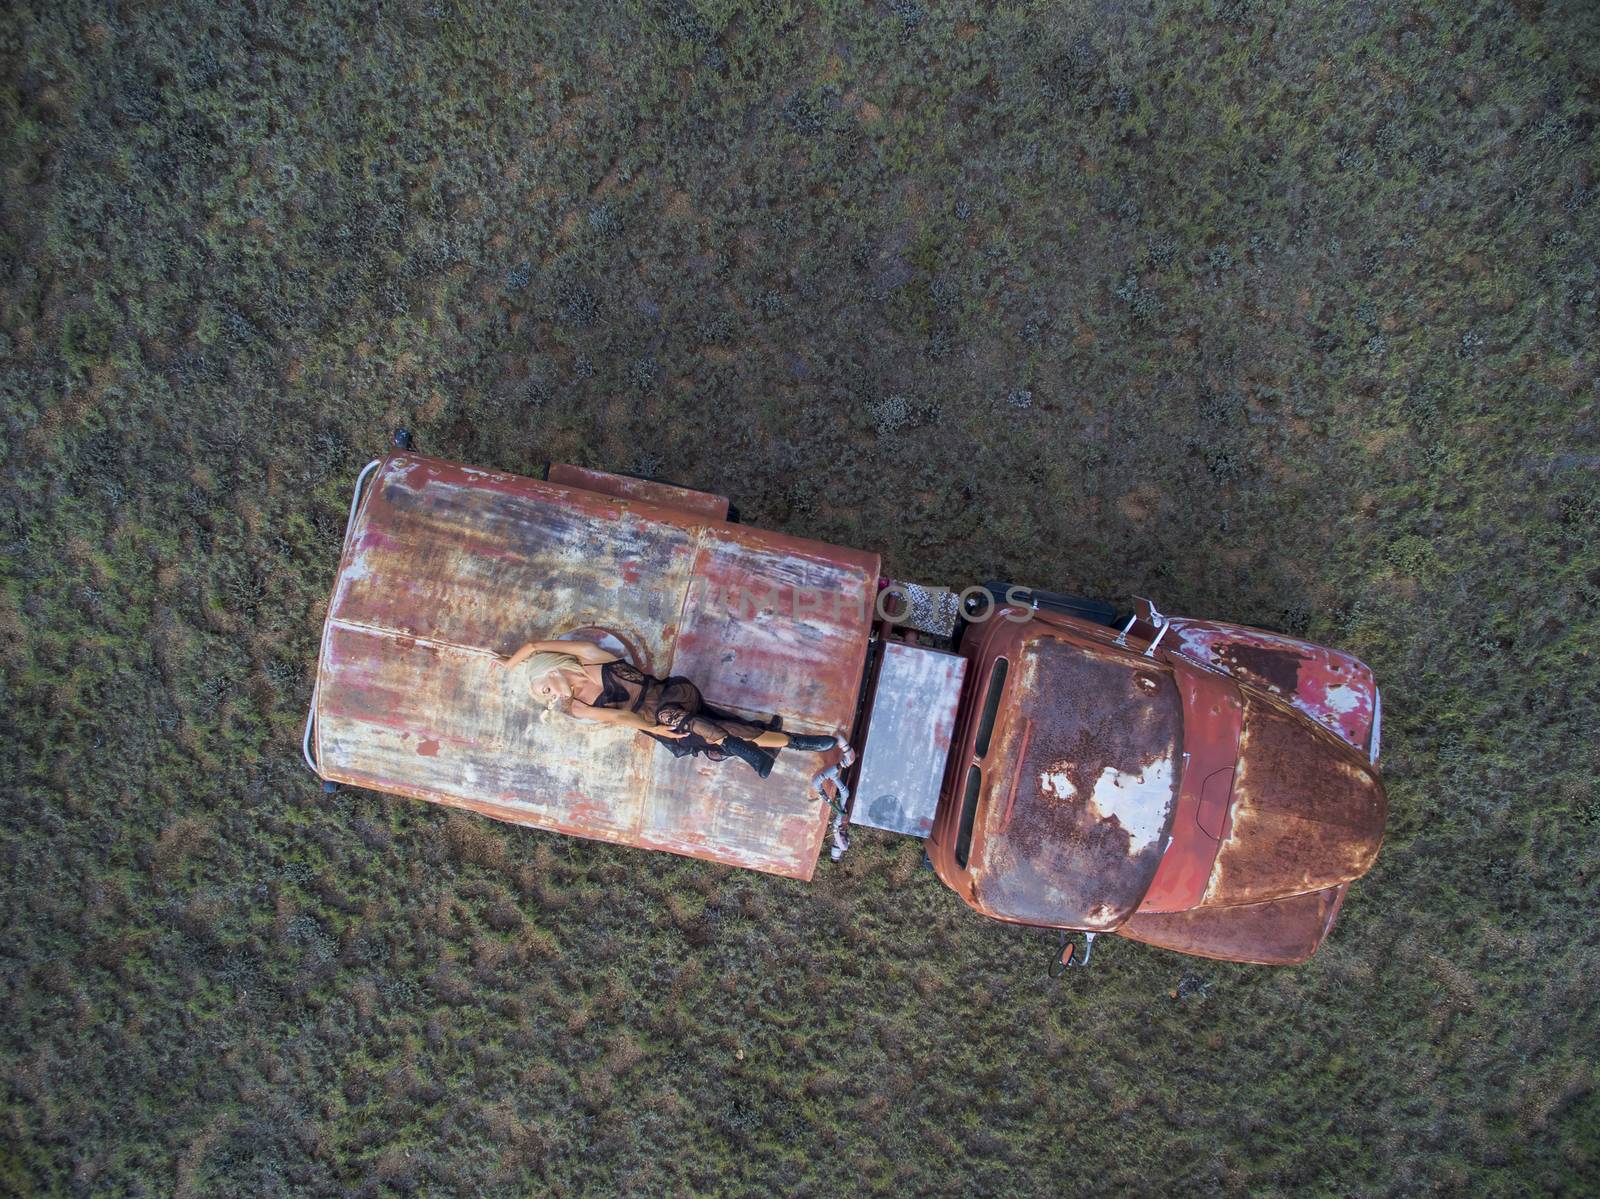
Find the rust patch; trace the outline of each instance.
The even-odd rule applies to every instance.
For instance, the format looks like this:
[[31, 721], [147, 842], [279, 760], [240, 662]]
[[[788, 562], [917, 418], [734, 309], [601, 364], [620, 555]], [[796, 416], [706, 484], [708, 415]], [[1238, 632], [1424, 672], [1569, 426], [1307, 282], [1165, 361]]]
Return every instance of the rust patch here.
[[1289, 648], [1235, 643], [1221, 646], [1216, 655], [1219, 663], [1228, 673], [1245, 679], [1286, 699], [1292, 697], [1297, 691], [1303, 657]]
[[421, 755], [430, 757], [435, 756], [439, 753], [440, 745], [438, 741], [434, 739], [428, 739], [419, 742], [416, 748], [416, 752]]
[[[994, 737], [971, 869], [981, 910], [1008, 920], [1096, 929], [1114, 928], [1137, 907], [1161, 862], [1178, 789], [1181, 700], [1170, 673], [1138, 657], [1069, 642], [1044, 632], [1028, 642], [1012, 675], [1011, 700]], [[1012, 796], [1003, 805], [993, 802], [996, 796]]]
[[1286, 705], [1246, 688], [1237, 767], [1228, 822], [1205, 895], [1206, 904], [1251, 904], [1329, 888], [1359, 877], [1370, 869], [1381, 844], [1386, 816], [1386, 797], [1375, 770], [1355, 750], [1322, 727], [1308, 721]]

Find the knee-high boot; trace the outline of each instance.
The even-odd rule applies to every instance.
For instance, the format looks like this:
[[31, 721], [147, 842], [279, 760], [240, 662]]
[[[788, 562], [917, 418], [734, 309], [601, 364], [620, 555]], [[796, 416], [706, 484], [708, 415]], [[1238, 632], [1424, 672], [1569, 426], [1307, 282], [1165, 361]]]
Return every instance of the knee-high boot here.
[[773, 767], [774, 759], [770, 751], [766, 751], [749, 741], [734, 737], [728, 736], [716, 747], [729, 755], [740, 759], [750, 766], [762, 778], [768, 777]]
[[822, 752], [836, 748], [838, 744], [837, 738], [831, 735], [807, 735], [790, 733], [787, 747], [803, 750]]

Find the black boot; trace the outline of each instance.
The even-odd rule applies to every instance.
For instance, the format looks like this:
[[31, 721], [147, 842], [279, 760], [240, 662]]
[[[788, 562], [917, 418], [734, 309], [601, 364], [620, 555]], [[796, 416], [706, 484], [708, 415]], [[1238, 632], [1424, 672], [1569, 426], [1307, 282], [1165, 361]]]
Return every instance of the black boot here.
[[787, 747], [809, 751], [824, 752], [837, 748], [838, 744], [837, 738], [831, 735], [807, 735], [790, 733]]
[[751, 767], [763, 779], [769, 776], [774, 764], [774, 755], [751, 742], [730, 736], [724, 739], [716, 748], [733, 757], [739, 758]]

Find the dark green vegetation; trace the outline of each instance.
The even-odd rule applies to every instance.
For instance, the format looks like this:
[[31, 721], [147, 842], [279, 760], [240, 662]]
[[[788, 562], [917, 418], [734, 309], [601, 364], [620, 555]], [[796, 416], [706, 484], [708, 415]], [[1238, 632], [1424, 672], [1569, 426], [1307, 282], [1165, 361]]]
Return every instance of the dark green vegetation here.
[[[75, 4], [38, 0], [0, 15], [1, 668], [5, 680], [0, 1193], [81, 1195], [481, 1194], [1564, 1194], [1600, 1169], [1596, 1069], [1600, 429], [1597, 424], [1600, 36], [1590, 4], [1271, 4], [962, 6], [670, 3], [606, 6]], [[916, 845], [870, 835], [807, 886], [510, 828], [371, 793], [324, 798], [297, 756], [315, 649], [353, 475], [403, 420], [428, 452], [534, 474], [553, 458], [645, 473], [730, 494], [750, 522], [882, 550], [893, 574], [956, 585], [993, 576], [1288, 628], [1362, 653], [1385, 683], [1391, 839], [1324, 951], [1305, 968], [1277, 971], [1212, 964], [1103, 939], [1091, 971], [1048, 985], [1049, 934], [985, 924], [919, 870]]]

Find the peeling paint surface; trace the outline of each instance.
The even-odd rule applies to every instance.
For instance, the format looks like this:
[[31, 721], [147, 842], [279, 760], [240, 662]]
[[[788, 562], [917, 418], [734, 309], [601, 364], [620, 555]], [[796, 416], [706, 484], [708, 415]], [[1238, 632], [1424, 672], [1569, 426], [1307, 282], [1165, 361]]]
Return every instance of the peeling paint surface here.
[[854, 711], [878, 569], [876, 555], [709, 520], [682, 511], [405, 454], [386, 458], [361, 505], [330, 605], [320, 665], [316, 719], [317, 756], [325, 778], [474, 810], [495, 818], [624, 844], [660, 849], [799, 878], [811, 877], [829, 813], [808, 787], [814, 756], [784, 752], [766, 781], [740, 763], [674, 758], [655, 742], [627, 731], [561, 716], [542, 722], [521, 675], [498, 662], [528, 639], [606, 632], [628, 647], [641, 669], [693, 678], [711, 703], [755, 718], [780, 713], [791, 731], [830, 732], [847, 727]]
[[1127, 774], [1109, 766], [1103, 769], [1086, 798], [1079, 795], [1072, 781], [1069, 763], [1056, 763], [1039, 776], [1039, 790], [1053, 799], [1064, 801], [1082, 799], [1095, 819], [1101, 821], [1117, 820], [1129, 836], [1129, 853], [1137, 853], [1155, 843], [1165, 829], [1173, 795], [1171, 760], [1148, 763], [1140, 774]]
[[1175, 617], [1170, 624], [1170, 636], [1177, 651], [1286, 701], [1360, 751], [1367, 752], [1371, 740], [1377, 691], [1372, 670], [1352, 655], [1286, 636], [1243, 626]]
[[1160, 864], [1178, 792], [1183, 705], [1169, 669], [1119, 651], [1070, 642], [1042, 632], [1025, 643], [1008, 684], [1011, 697], [996, 726], [980, 808], [981, 837], [974, 842], [971, 870], [980, 909], [1009, 920], [1092, 929], [1113, 929], [1137, 908]]

